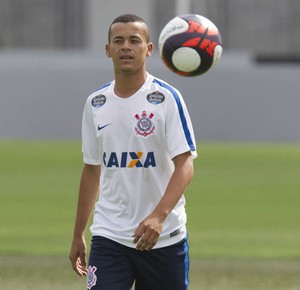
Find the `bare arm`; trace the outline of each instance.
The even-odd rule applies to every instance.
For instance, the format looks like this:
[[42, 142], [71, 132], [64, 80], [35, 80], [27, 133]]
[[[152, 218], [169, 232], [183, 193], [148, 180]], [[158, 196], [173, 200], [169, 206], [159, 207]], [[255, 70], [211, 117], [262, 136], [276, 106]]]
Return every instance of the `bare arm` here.
[[175, 169], [167, 187], [164, 195], [152, 213], [145, 219], [140, 223], [133, 236], [134, 238], [133, 242], [137, 244], [136, 248], [140, 250], [151, 250], [156, 243], [159, 237], [163, 227], [163, 223], [166, 218], [175, 206], [184, 192], [184, 191], [190, 182], [193, 176], [193, 158], [190, 152], [186, 152], [175, 157], [173, 160], [175, 167]]
[[87, 273], [86, 265], [87, 267], [86, 256], [86, 244], [84, 236], [85, 232], [89, 219], [91, 213], [94, 207], [99, 191], [99, 179], [101, 170], [100, 166], [89, 165], [85, 164], [82, 172], [80, 184], [78, 200], [73, 240], [69, 256], [73, 268], [76, 273], [81, 276], [85, 276]]

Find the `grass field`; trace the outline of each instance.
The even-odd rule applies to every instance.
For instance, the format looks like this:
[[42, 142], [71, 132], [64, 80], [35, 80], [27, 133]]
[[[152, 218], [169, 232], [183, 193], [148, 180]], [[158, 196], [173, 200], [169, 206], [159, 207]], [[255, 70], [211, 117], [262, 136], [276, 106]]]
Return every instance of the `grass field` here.
[[[198, 145], [199, 158], [195, 160], [195, 177], [186, 194], [187, 204], [191, 267], [190, 279], [191, 285], [190, 290], [212, 289], [245, 290], [251, 289], [290, 290], [300, 289], [300, 144], [293, 145], [204, 143]], [[73, 274], [67, 257], [71, 240], [80, 174], [82, 165], [79, 142], [58, 142], [0, 141], [0, 261], [3, 266], [0, 272], [0, 289], [46, 289], [84, 289], [85, 281]]]

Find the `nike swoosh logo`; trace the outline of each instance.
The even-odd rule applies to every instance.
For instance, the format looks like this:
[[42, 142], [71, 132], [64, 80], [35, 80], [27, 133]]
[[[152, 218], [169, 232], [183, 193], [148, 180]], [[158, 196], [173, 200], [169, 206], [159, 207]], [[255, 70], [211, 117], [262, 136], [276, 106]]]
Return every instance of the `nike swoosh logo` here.
[[109, 123], [103, 126], [99, 126], [98, 124], [98, 131], [99, 131], [106, 127], [110, 125], [112, 123]]

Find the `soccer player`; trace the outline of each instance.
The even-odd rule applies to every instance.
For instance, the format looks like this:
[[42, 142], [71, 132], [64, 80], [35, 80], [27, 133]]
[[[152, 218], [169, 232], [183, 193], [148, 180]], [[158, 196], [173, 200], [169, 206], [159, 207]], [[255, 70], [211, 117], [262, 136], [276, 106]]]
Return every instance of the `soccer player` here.
[[[153, 44], [150, 42], [148, 28], [144, 20], [137, 16], [126, 14], [116, 18], [109, 28], [106, 54], [113, 62], [115, 80], [105, 85], [89, 96], [85, 105], [82, 124], [82, 145], [84, 164], [80, 185], [73, 241], [69, 256], [73, 268], [78, 275], [87, 277], [87, 289], [98, 290], [130, 290], [135, 283], [135, 290], [181, 290], [188, 289], [188, 277], [189, 265], [184, 192], [193, 176], [193, 160], [196, 156], [195, 140], [191, 122], [186, 106], [180, 92], [165, 82], [153, 76], [146, 71], [146, 59], [153, 53]], [[92, 239], [88, 265], [86, 255], [86, 245], [84, 235], [89, 217], [94, 208], [94, 219], [91, 227]]]

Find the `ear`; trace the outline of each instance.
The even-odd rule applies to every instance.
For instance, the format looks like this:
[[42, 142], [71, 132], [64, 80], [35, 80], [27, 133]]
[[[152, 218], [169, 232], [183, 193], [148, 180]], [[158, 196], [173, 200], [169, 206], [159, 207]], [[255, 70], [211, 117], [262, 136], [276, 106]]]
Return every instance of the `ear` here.
[[110, 48], [109, 43], [108, 45], [107, 43], [105, 48], [107, 57], [111, 58], [109, 57], [111, 57], [110, 51]]
[[154, 48], [154, 44], [150, 42], [147, 44], [147, 51], [146, 55], [147, 57], [152, 55]]

